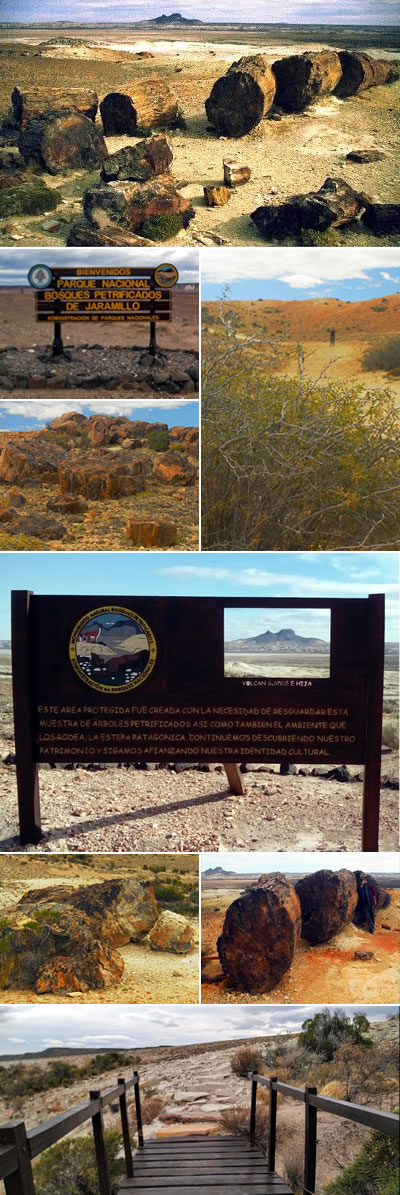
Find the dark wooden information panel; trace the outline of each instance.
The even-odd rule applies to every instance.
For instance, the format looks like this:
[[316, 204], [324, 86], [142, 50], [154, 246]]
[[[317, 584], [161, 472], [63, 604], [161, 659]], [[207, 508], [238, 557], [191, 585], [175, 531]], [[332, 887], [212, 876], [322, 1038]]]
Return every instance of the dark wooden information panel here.
[[[384, 645], [384, 599], [381, 594], [362, 599], [302, 600], [284, 599], [40, 596], [17, 590], [12, 596], [13, 677], [17, 765], [22, 839], [27, 842], [40, 835], [37, 766], [40, 762], [75, 763], [196, 762], [259, 762], [356, 763], [365, 765], [363, 849], [378, 849], [378, 833]], [[324, 675], [316, 675], [304, 655], [292, 676], [283, 659], [281, 676], [275, 660], [270, 672], [244, 665], [245, 676], [228, 673], [223, 623], [229, 611], [265, 611], [294, 611], [326, 611], [330, 616], [330, 640]]]
[[36, 321], [43, 322], [123, 321], [127, 322], [150, 321], [159, 322], [171, 320], [172, 310], [171, 289], [157, 283], [157, 268], [113, 267], [81, 267], [77, 268], [52, 268], [52, 281], [46, 289], [36, 290]]

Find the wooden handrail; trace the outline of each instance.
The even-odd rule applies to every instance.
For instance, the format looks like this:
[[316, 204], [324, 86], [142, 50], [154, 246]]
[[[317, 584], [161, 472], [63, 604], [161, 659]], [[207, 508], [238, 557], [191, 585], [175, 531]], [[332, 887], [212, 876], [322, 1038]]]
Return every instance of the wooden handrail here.
[[0, 1127], [0, 1178], [5, 1184], [6, 1195], [34, 1195], [31, 1161], [82, 1124], [91, 1119], [93, 1124], [96, 1156], [99, 1178], [99, 1191], [107, 1195], [107, 1167], [102, 1120], [103, 1108], [115, 1100], [119, 1100], [127, 1173], [127, 1177], [131, 1177], [132, 1162], [126, 1104], [126, 1093], [130, 1087], [134, 1087], [139, 1145], [143, 1145], [143, 1134], [141, 1117], [139, 1076], [136, 1070], [131, 1078], [118, 1080], [117, 1084], [101, 1092], [91, 1092], [89, 1099], [27, 1131], [23, 1121], [16, 1121]]
[[273, 1170], [275, 1166], [275, 1152], [277, 1105], [277, 1096], [278, 1092], [305, 1104], [305, 1142], [303, 1195], [312, 1195], [315, 1191], [316, 1153], [317, 1143], [317, 1110], [324, 1111], [356, 1123], [364, 1124], [385, 1134], [397, 1138], [399, 1131], [399, 1118], [398, 1114], [317, 1094], [317, 1087], [307, 1085], [305, 1090], [279, 1081], [274, 1077], [268, 1077], [249, 1071], [247, 1076], [251, 1082], [250, 1137], [251, 1145], [256, 1141], [256, 1113], [257, 1085], [268, 1087], [270, 1094], [270, 1106], [268, 1160], [269, 1169]]

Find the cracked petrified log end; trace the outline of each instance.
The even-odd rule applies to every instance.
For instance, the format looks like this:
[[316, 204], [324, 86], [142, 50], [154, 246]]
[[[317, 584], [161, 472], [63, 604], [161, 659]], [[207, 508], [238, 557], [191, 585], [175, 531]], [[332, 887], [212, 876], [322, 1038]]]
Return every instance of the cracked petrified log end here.
[[357, 904], [357, 885], [354, 873], [346, 869], [335, 872], [328, 869], [323, 869], [304, 877], [296, 883], [295, 888], [300, 901], [302, 921], [301, 936], [313, 945], [327, 941], [352, 920]]
[[108, 155], [107, 147], [101, 130], [89, 118], [71, 110], [60, 112], [48, 112], [30, 121], [22, 131], [19, 138], [18, 147], [23, 158], [28, 162], [34, 162], [53, 176], [71, 170], [90, 170], [101, 166]]
[[232, 188], [246, 184], [251, 179], [251, 169], [247, 166], [238, 164], [232, 159], [224, 159], [223, 163], [224, 179], [225, 186]]
[[233, 137], [245, 135], [263, 119], [271, 108], [275, 95], [275, 78], [266, 57], [256, 54], [243, 57], [229, 67], [228, 71], [216, 81], [205, 104], [207, 116], [210, 123], [220, 134]]
[[100, 103], [100, 111], [105, 135], [135, 134], [139, 131], [164, 130], [173, 127], [182, 119], [177, 98], [166, 83], [156, 78], [150, 78], [136, 83], [130, 82], [121, 90], [108, 93]]
[[203, 188], [205, 204], [209, 207], [222, 206], [227, 204], [231, 196], [231, 191], [227, 186], [221, 185], [205, 185]]
[[158, 521], [129, 519], [126, 525], [126, 533], [127, 539], [132, 547], [160, 548], [173, 546], [177, 543], [178, 537], [178, 529], [176, 525], [162, 520]]
[[269, 875], [262, 875], [244, 894], [230, 905], [226, 913], [222, 932], [217, 942], [217, 948], [223, 972], [234, 988], [247, 992], [268, 992], [274, 988], [291, 965], [295, 948], [300, 937], [301, 925], [301, 911], [300, 902], [294, 887], [280, 872]]
[[84, 212], [87, 220], [101, 229], [106, 225], [114, 222], [128, 228], [130, 232], [139, 232], [144, 222], [154, 217], [177, 214], [181, 215], [182, 225], [185, 229], [195, 214], [190, 202], [179, 193], [172, 183], [154, 179], [143, 183], [123, 181], [97, 184], [87, 190], [83, 200]]
[[282, 239], [288, 236], [298, 238], [303, 230], [310, 229], [321, 232], [347, 224], [359, 217], [367, 206], [369, 201], [363, 193], [355, 191], [344, 179], [328, 177], [318, 191], [295, 195], [280, 204], [262, 204], [249, 216], [265, 239]]
[[325, 50], [288, 56], [273, 63], [272, 70], [276, 80], [275, 103], [285, 111], [290, 112], [302, 111], [306, 106], [322, 96], [332, 93], [341, 79], [342, 69], [339, 55], [334, 50]]
[[21, 89], [15, 87], [12, 93], [11, 100], [14, 119], [23, 129], [32, 120], [48, 112], [64, 112], [68, 110], [76, 111], [85, 116], [93, 122], [95, 121], [98, 105], [98, 95], [94, 90], [78, 87], [65, 88], [56, 87], [32, 87]]
[[101, 171], [101, 178], [106, 182], [118, 180], [145, 181], [155, 176], [163, 175], [169, 172], [173, 159], [173, 152], [166, 136], [159, 134], [146, 139], [131, 146], [125, 146], [108, 157]]
[[393, 74], [393, 64], [386, 60], [377, 59], [366, 53], [345, 50], [338, 53], [342, 74], [334, 93], [340, 98], [347, 98], [373, 86], [391, 82]]

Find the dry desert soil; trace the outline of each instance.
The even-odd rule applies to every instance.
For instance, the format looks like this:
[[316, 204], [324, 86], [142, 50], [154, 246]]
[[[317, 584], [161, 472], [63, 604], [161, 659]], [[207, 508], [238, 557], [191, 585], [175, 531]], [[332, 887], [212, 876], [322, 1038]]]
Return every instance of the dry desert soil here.
[[[362, 990], [364, 1002], [381, 1003], [385, 1000], [396, 1003], [398, 996], [398, 980], [400, 956], [400, 890], [387, 888], [391, 895], [391, 905], [376, 914], [376, 927], [374, 935], [350, 923], [326, 943], [312, 947], [303, 939], [298, 943], [292, 965], [272, 991], [260, 994], [243, 993], [234, 991], [220, 968], [216, 944], [222, 929], [226, 910], [253, 879], [245, 876], [241, 885], [231, 888], [228, 876], [224, 882], [210, 881], [202, 892], [201, 933], [204, 974], [202, 985], [202, 1003], [274, 1004], [289, 1003], [333, 1004], [342, 1002], [356, 1003]], [[374, 957], [369, 960], [355, 960], [355, 951], [372, 952]], [[212, 983], [206, 981], [213, 975]]]
[[[244, 301], [224, 300], [224, 318], [234, 318], [237, 338], [241, 340], [255, 335], [260, 341], [264, 338], [271, 340], [274, 347], [274, 357], [266, 347], [266, 357], [269, 369], [289, 377], [298, 376], [299, 367], [297, 346], [301, 345], [304, 356], [304, 369], [308, 378], [321, 381], [322, 386], [335, 382], [349, 382], [367, 392], [387, 390], [398, 403], [400, 398], [400, 381], [399, 370], [367, 369], [363, 361], [364, 354], [371, 348], [379, 347], [398, 336], [400, 315], [400, 292], [365, 301], [344, 301], [332, 297], [307, 300], [282, 301], [277, 299]], [[202, 308], [203, 336], [213, 335], [218, 322], [220, 306], [216, 301], [203, 301]], [[330, 329], [336, 330], [335, 346], [330, 345]]]
[[[120, 982], [97, 989], [41, 995], [11, 986], [1, 992], [2, 1004], [69, 1004], [73, 1003], [134, 1004], [198, 1003], [199, 975], [198, 932], [198, 917], [191, 915], [190, 919], [195, 935], [195, 948], [185, 955], [149, 950], [144, 943], [131, 943], [117, 947], [125, 964]], [[7, 916], [7, 909], [18, 901], [28, 889], [41, 888], [55, 884], [64, 884], [78, 887], [111, 879], [135, 877], [144, 880], [153, 880], [155, 876], [165, 881], [177, 873], [187, 893], [197, 884], [198, 861], [196, 856], [138, 855], [115, 859], [107, 855], [90, 858], [84, 865], [72, 857], [47, 858], [45, 867], [32, 857], [21, 855], [12, 859], [0, 855], [0, 907], [2, 916]]]
[[[365, 192], [378, 202], [400, 202], [400, 188], [397, 169], [399, 82], [373, 88], [344, 101], [330, 95], [299, 114], [287, 115], [279, 121], [265, 120], [242, 139], [220, 137], [208, 129], [204, 104], [216, 79], [244, 54], [264, 53], [270, 64], [285, 55], [336, 45], [328, 27], [311, 40], [304, 30], [304, 39], [289, 41], [287, 31], [282, 30], [281, 42], [266, 31], [253, 29], [239, 29], [174, 31], [161, 35], [149, 30], [138, 36], [120, 29], [110, 33], [68, 29], [68, 36], [82, 38], [86, 44], [78, 49], [62, 46], [43, 53], [36, 46], [49, 38], [49, 30], [2, 31], [3, 75], [0, 91], [0, 107], [6, 115], [13, 87], [45, 86], [54, 86], [56, 80], [65, 87], [82, 85], [83, 61], [86, 86], [96, 90], [100, 100], [110, 91], [120, 90], [131, 81], [161, 76], [175, 90], [187, 121], [187, 129], [168, 133], [174, 154], [172, 171], [179, 188], [195, 209], [195, 220], [175, 238], [178, 244], [224, 244], [258, 246], [266, 243], [250, 219], [250, 213], [263, 202], [278, 203], [290, 195], [318, 189], [328, 176], [342, 177], [357, 190]], [[65, 244], [69, 226], [82, 217], [82, 193], [98, 176], [98, 172], [87, 177], [76, 173], [65, 176], [46, 176], [46, 183], [59, 192], [61, 203], [56, 213], [64, 221], [54, 233], [45, 230], [46, 215], [13, 218], [14, 232], [4, 232], [4, 219], [2, 245]], [[203, 186], [222, 182], [224, 156], [251, 167], [252, 177], [247, 185], [235, 189], [227, 206], [208, 209], [203, 202]], [[354, 224], [338, 231], [338, 242], [347, 245], [372, 245], [400, 243], [400, 234], [377, 238], [366, 229], [361, 230]], [[377, 32], [361, 30], [358, 47], [396, 62], [400, 55], [389, 40], [389, 48], [381, 49]], [[383, 152], [383, 160], [362, 165], [346, 161], [346, 154], [359, 148]], [[133, 141], [125, 135], [106, 138], [110, 153]], [[153, 60], [132, 57], [144, 51], [154, 55]]]

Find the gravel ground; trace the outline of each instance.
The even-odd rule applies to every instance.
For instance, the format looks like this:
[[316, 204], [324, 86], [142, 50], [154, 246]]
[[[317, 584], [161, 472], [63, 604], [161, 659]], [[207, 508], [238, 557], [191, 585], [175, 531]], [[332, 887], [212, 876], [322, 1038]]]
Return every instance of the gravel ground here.
[[[245, 776], [246, 789], [244, 797], [229, 794], [223, 769], [209, 773], [190, 771], [176, 773], [162, 768], [150, 772], [121, 768], [91, 772], [81, 769], [69, 771], [40, 767], [40, 784], [44, 838], [30, 851], [111, 851], [286, 850], [353, 851], [361, 848], [361, 817], [362, 783], [357, 781], [347, 784], [310, 777], [251, 774]], [[0, 770], [1, 830], [0, 851], [18, 851], [17, 799], [15, 770], [12, 765]], [[386, 786], [382, 791], [380, 849], [397, 851], [397, 793]]]

